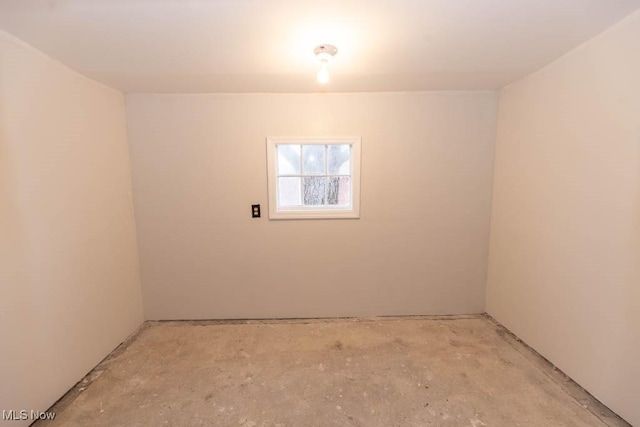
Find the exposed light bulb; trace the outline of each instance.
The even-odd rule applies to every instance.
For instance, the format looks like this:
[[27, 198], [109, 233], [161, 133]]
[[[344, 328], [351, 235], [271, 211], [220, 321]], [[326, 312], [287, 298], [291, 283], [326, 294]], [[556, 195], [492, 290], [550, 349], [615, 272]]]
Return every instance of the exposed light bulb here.
[[321, 84], [325, 84], [329, 82], [330, 78], [328, 70], [328, 67], [338, 50], [335, 46], [327, 44], [323, 44], [316, 47], [314, 50], [316, 57], [319, 62], [321, 67], [317, 75], [317, 81]]
[[330, 77], [326, 64], [322, 64], [321, 68], [318, 73], [317, 76], [317, 81], [321, 84], [325, 84], [329, 82], [330, 78]]

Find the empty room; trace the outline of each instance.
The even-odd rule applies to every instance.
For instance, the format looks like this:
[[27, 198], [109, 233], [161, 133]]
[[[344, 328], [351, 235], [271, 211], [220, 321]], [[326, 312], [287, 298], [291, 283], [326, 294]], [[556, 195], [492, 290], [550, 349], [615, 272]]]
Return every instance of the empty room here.
[[183, 0], [0, 0], [0, 426], [471, 426], [640, 426], [640, 0]]

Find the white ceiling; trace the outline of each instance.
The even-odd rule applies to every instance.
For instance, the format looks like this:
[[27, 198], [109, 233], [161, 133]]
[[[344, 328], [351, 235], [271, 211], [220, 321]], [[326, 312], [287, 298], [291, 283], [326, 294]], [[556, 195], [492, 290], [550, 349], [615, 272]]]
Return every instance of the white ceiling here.
[[[85, 75], [126, 92], [280, 92], [458, 90], [495, 89], [510, 83], [545, 65], [574, 47], [594, 36], [640, 7], [640, 0], [214, 0], [0, 0], [0, 27]], [[312, 49], [321, 42], [334, 44], [340, 49], [330, 69], [332, 80], [326, 88], [321, 88], [314, 79], [318, 68]]]

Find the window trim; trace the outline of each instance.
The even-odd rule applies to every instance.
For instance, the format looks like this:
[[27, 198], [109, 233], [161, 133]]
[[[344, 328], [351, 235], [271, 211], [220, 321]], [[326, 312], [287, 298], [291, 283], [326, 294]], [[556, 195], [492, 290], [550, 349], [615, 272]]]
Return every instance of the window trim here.
[[[351, 136], [332, 136], [328, 137], [266, 137], [267, 156], [269, 219], [356, 219], [360, 217], [360, 185], [361, 137]], [[278, 209], [277, 200], [277, 146], [282, 144], [301, 145], [320, 145], [347, 144], [351, 145], [350, 174], [352, 204], [350, 208], [324, 206], [320, 209], [313, 207], [299, 207], [283, 209]]]

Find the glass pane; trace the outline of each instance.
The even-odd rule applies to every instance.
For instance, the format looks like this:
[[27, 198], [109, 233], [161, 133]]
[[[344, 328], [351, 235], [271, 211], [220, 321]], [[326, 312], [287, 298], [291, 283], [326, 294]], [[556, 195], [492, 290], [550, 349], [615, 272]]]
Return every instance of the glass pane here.
[[303, 174], [325, 174], [325, 145], [302, 145], [303, 163]]
[[284, 145], [277, 145], [278, 159], [278, 175], [289, 175], [300, 174], [300, 153], [301, 145], [282, 144]]
[[351, 192], [350, 177], [342, 176], [328, 177], [327, 200], [327, 205], [351, 206]]
[[350, 145], [346, 144], [339, 145], [328, 145], [328, 174], [350, 174]]
[[280, 177], [278, 180], [278, 206], [301, 206], [301, 177]]
[[325, 185], [326, 177], [303, 177], [304, 197], [304, 205], [323, 205], [325, 202]]

